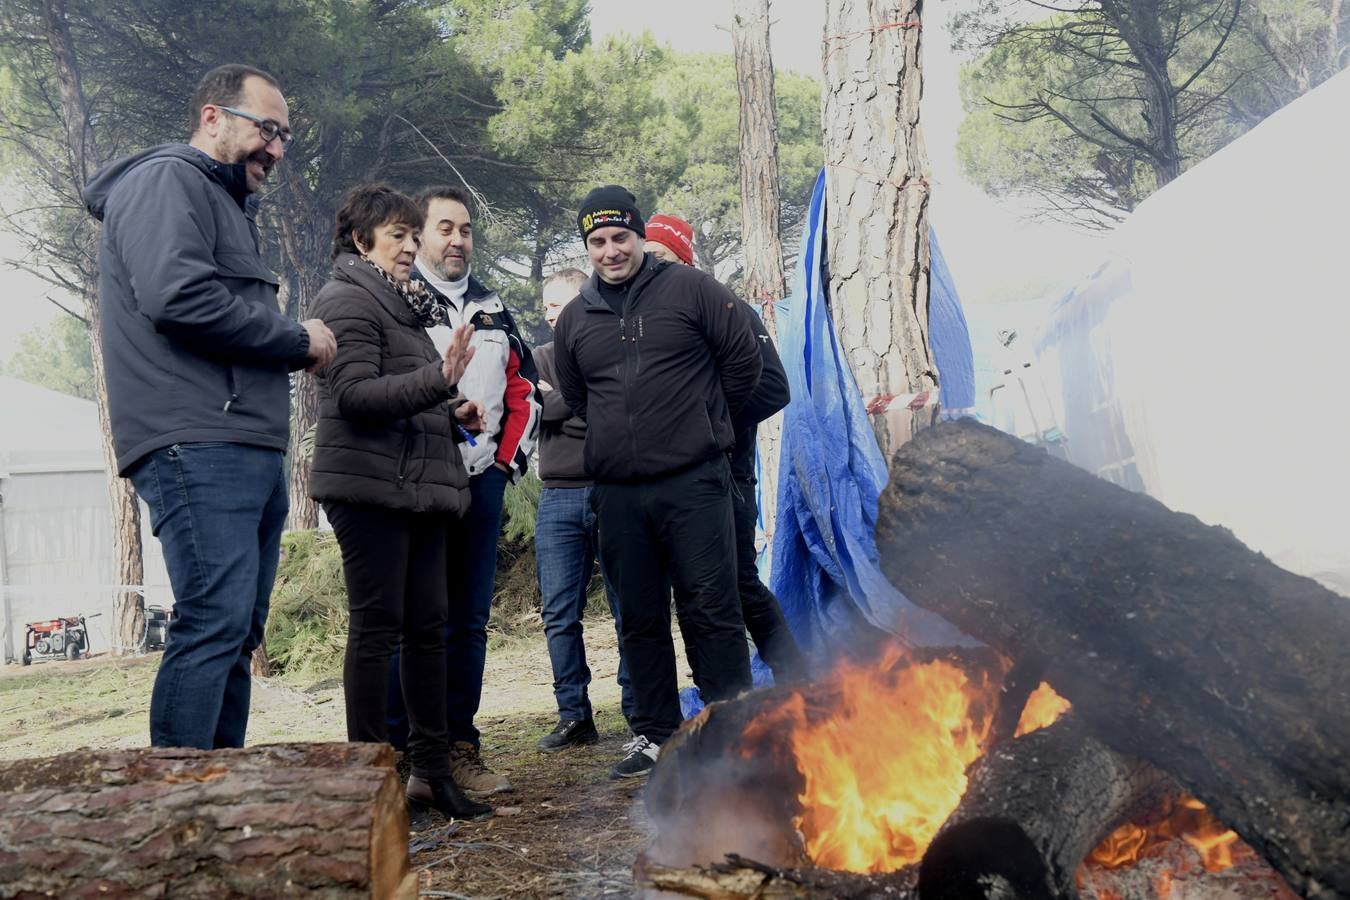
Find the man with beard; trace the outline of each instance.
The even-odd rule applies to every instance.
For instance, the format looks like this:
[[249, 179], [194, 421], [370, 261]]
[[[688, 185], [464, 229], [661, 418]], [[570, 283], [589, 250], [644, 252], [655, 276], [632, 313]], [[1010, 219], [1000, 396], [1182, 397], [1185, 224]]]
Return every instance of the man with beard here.
[[[451, 771], [456, 783], [463, 791], [482, 796], [510, 789], [509, 780], [488, 768], [481, 759], [479, 734], [474, 721], [480, 702], [487, 641], [486, 630], [493, 596], [505, 487], [524, 473], [538, 436], [539, 408], [533, 359], [501, 297], [471, 274], [474, 233], [471, 196], [463, 188], [451, 185], [424, 188], [416, 199], [425, 216], [419, 251], [412, 278], [423, 283], [443, 312], [443, 324], [426, 329], [439, 352], [444, 353], [455, 327], [472, 324], [474, 355], [457, 387], [462, 395], [482, 408], [483, 432], [458, 447], [469, 478], [471, 501], [468, 513], [449, 531], [450, 619], [447, 629], [447, 716], [451, 745]], [[408, 727], [398, 680], [397, 659], [391, 664], [390, 735], [397, 747]]]
[[287, 105], [274, 78], [246, 65], [225, 65], [206, 73], [192, 95], [192, 134], [189, 144], [164, 144], [111, 163], [92, 178], [83, 195], [89, 211], [103, 222], [98, 256], [101, 339], [106, 369], [109, 415], [119, 474], [130, 479], [151, 512], [153, 533], [160, 539], [175, 598], [175, 613], [151, 700], [151, 741], [155, 746], [242, 747], [250, 704], [250, 656], [262, 639], [288, 505], [284, 461], [289, 435], [289, 371], [326, 366], [337, 348], [331, 331], [318, 319], [297, 323], [277, 311], [277, 278], [260, 257], [256, 194], [291, 141]]
[[569, 407], [587, 423], [583, 459], [586, 473], [594, 479], [591, 502], [598, 520], [600, 556], [618, 595], [622, 649], [634, 697], [633, 736], [611, 777], [641, 777], [653, 768], [661, 747], [681, 722], [670, 620], [671, 587], [684, 624], [686, 650], [707, 701], [725, 700], [750, 687], [749, 661], [737, 588], [731, 476], [727, 456], [734, 446], [733, 418], [750, 397], [763, 367], [756, 337], [736, 306], [741, 302], [712, 277], [693, 268], [664, 262], [644, 253], [645, 225], [632, 193], [613, 185], [591, 190], [579, 209], [578, 226], [594, 270], [577, 299], [564, 309], [555, 327], [555, 363], [559, 387]]

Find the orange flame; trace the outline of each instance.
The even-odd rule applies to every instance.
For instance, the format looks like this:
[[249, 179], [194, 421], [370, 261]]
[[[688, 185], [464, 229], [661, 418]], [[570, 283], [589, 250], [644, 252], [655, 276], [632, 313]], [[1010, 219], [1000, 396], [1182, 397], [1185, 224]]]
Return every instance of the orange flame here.
[[1120, 826], [1089, 855], [1089, 862], [1111, 870], [1133, 864], [1155, 848], [1175, 838], [1181, 838], [1200, 854], [1202, 866], [1208, 871], [1215, 872], [1232, 867], [1240, 856], [1254, 853], [1239, 840], [1237, 834], [1218, 821], [1199, 800], [1183, 795], [1168, 816], [1157, 823], [1145, 826], [1130, 824]]
[[1056, 693], [1048, 683], [1042, 681], [1034, 692], [1028, 697], [1015, 732], [1016, 737], [1047, 727], [1056, 721], [1071, 708], [1071, 704]]
[[947, 816], [955, 809], [967, 786], [966, 769], [980, 754], [989, 726], [988, 716], [971, 710], [986, 707], [993, 690], [987, 685], [973, 685], [963, 671], [945, 661], [913, 664], [896, 648], [879, 663], [841, 663], [828, 683], [813, 688], [823, 692], [829, 715], [810, 716], [805, 698], [798, 692], [788, 703], [759, 717], [747, 730], [748, 737], [785, 727], [805, 786], [799, 798], [804, 812], [795, 822], [803, 835], [809, 856], [817, 866], [856, 872], [886, 872], [918, 861]]

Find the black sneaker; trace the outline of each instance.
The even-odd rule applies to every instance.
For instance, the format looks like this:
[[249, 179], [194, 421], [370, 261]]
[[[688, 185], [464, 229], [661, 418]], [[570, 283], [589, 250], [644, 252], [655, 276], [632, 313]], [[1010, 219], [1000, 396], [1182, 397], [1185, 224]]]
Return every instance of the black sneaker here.
[[597, 743], [599, 736], [592, 719], [574, 720], [561, 718], [555, 728], [537, 742], [537, 748], [543, 752], [556, 752], [571, 746], [589, 745]]
[[623, 746], [626, 755], [610, 770], [610, 778], [616, 779], [641, 777], [647, 775], [655, 765], [659, 755], [660, 747], [643, 736], [638, 735]]

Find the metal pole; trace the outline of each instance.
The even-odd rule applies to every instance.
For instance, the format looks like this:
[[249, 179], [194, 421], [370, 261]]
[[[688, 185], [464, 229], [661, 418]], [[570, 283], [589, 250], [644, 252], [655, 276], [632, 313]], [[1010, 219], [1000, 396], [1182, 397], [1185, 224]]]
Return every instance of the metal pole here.
[[9, 569], [7, 557], [7, 547], [5, 527], [4, 479], [0, 479], [0, 597], [3, 597], [4, 635], [4, 663], [14, 662], [12, 601], [9, 585]]

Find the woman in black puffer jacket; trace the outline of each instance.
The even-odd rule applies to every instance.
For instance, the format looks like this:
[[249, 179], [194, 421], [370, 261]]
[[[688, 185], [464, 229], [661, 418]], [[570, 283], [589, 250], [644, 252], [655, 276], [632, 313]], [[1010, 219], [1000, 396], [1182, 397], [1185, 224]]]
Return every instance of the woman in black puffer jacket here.
[[456, 386], [473, 352], [469, 345], [471, 326], [457, 329], [443, 358], [425, 332], [440, 311], [409, 279], [422, 225], [422, 212], [410, 198], [385, 185], [367, 185], [350, 191], [337, 215], [333, 276], [318, 294], [314, 311], [337, 337], [337, 356], [319, 376], [319, 416], [310, 484], [311, 497], [321, 501], [341, 547], [351, 615], [343, 678], [349, 741], [387, 742], [388, 668], [390, 655], [402, 643], [402, 682], [410, 720], [408, 804], [415, 814], [432, 807], [453, 818], [490, 814], [491, 807], [468, 800], [450, 778], [446, 717], [445, 634], [448, 612], [445, 527], [469, 508], [469, 489], [456, 441], [461, 428], [476, 429], [481, 411], [458, 395]]

